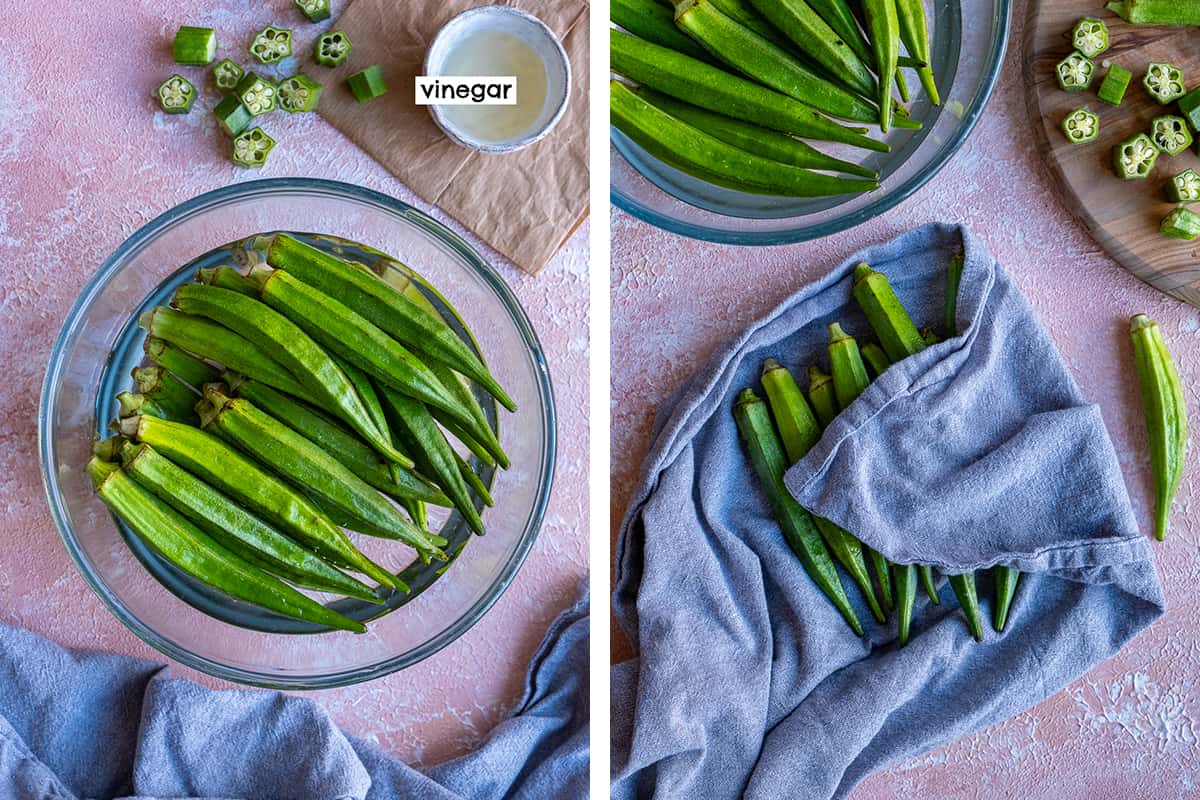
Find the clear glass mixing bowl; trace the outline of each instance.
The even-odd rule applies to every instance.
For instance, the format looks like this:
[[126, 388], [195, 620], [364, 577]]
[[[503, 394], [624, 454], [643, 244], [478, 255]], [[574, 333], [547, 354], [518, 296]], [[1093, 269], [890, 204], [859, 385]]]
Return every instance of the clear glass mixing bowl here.
[[[914, 101], [908, 105], [914, 118], [924, 122], [922, 130], [893, 130], [884, 138], [893, 148], [887, 155], [818, 141], [813, 144], [826, 153], [865, 164], [880, 173], [880, 189], [858, 196], [807, 199], [768, 197], [718, 187], [690, 176], [659, 161], [614, 128], [610, 128], [610, 194], [613, 205], [650, 224], [681, 235], [715, 242], [743, 245], [771, 245], [807, 241], [847, 229], [875, 217], [900, 203], [927, 182], [961, 146], [985, 109], [1006, 50], [1011, 10], [1010, 0], [935, 0], [927, 6], [932, 44], [932, 65], [943, 102], [936, 108], [928, 102], [913, 71], [904, 70]], [[879, 138], [878, 127], [870, 135]]]
[[[67, 549], [85, 579], [117, 617], [144, 641], [184, 664], [231, 681], [283, 688], [324, 688], [372, 679], [414, 664], [458, 638], [485, 614], [515, 576], [538, 532], [550, 490], [555, 458], [555, 417], [548, 369], [536, 336], [522, 308], [498, 274], [460, 237], [418, 210], [379, 193], [338, 182], [307, 179], [272, 179], [238, 184], [191, 199], [153, 220], [120, 246], [86, 286], [68, 314], [53, 349], [43, 387], [39, 417], [39, 451], [49, 506]], [[229, 245], [268, 231], [318, 232], [368, 246], [414, 268], [463, 314], [489, 366], [519, 406], [516, 414], [499, 413], [499, 436], [514, 465], [494, 476], [495, 506], [485, 511], [486, 536], [469, 536], [458, 513], [432, 515], [430, 524], [453, 542], [467, 543], [443, 575], [414, 566], [406, 575], [416, 590], [411, 597], [396, 596], [383, 617], [373, 605], [342, 600], [338, 607], [362, 619], [377, 617], [363, 636], [340, 632], [303, 635], [312, 629], [216, 593], [172, 569], [125, 532], [94, 494], [85, 468], [93, 435], [102, 435], [115, 410], [114, 394], [128, 386], [129, 369], [141, 361], [142, 332], [135, 323], [140, 310], [163, 302], [200, 267], [229, 262], [236, 254]], [[396, 571], [408, 568], [412, 553], [394, 542], [358, 536], [355, 540], [367, 555]], [[340, 241], [325, 239], [323, 244], [369, 264], [387, 278], [400, 278], [404, 267]], [[430, 297], [455, 326], [457, 322], [436, 297]]]

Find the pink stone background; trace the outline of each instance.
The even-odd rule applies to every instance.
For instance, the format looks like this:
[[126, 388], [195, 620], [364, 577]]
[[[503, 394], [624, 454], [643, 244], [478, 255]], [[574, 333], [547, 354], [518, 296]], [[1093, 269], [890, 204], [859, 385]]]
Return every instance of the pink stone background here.
[[[39, 475], [35, 423], [41, 382], [52, 342], [77, 293], [110, 251], [150, 219], [186, 199], [233, 182], [269, 176], [313, 176], [357, 183], [402, 199], [434, 215], [476, 245], [512, 286], [540, 336], [555, 385], [560, 434], [556, 480], [544, 527], [520, 574], [486, 617], [458, 641], [415, 667], [368, 684], [308, 694], [327, 709], [340, 725], [410, 762], [435, 763], [473, 748], [521, 695], [525, 667], [554, 615], [573, 603], [587, 567], [587, 224], [581, 228], [537, 279], [526, 275], [424, 203], [315, 114], [270, 116], [267, 126], [280, 140], [264, 170], [244, 172], [228, 162], [228, 142], [208, 112], [214, 97], [202, 68], [178, 69], [204, 91], [191, 115], [172, 117], [159, 112], [151, 93], [171, 71], [170, 38], [181, 23], [217, 28], [221, 53], [243, 63], [252, 33], [274, 22], [295, 28], [294, 52], [307, 54], [320, 28], [307, 23], [289, 0], [248, 4], [241, 0], [140, 1], [111, 4], [5, 3], [0, 52], [0, 363], [5, 379], [0, 399], [0, 621], [34, 630], [64, 645], [100, 649], [161, 661], [163, 657], [136, 638], [111, 616], [73, 568], [50, 518]], [[216, 687], [226, 685], [176, 665], [176, 672]], [[335, 17], [345, 1], [334, 0]]]
[[[1059, 198], [1038, 153], [1026, 113], [1021, 64], [1023, 28], [1031, 3], [1015, 3], [1010, 49], [988, 111], [961, 151], [928, 185], [884, 217], [816, 242], [771, 248], [739, 248], [702, 243], [662, 232], [617, 211], [612, 214], [612, 516], [614, 531], [626, 509], [648, 443], [653, 410], [722, 343], [856, 249], [933, 220], [967, 223], [1011, 273], [1057, 344], [1087, 398], [1099, 404], [1127, 476], [1127, 485], [1144, 531], [1150, 531], [1151, 477], [1127, 327], [1128, 316], [1143, 311], [1159, 322], [1178, 365], [1193, 419], [1200, 419], [1200, 311], [1153, 290], [1123, 270], [1097, 246]], [[1065, 800], [1123, 800], [1143, 797], [1176, 798], [1200, 796], [1200, 596], [1200, 527], [1191, 511], [1200, 497], [1200, 447], [1192, 447], [1167, 541], [1153, 545], [1170, 612], [1123, 651], [1026, 713], [871, 776], [852, 795], [853, 800], [956, 800], [1038, 798]], [[615, 661], [629, 656], [628, 644], [618, 638], [611, 653]]]

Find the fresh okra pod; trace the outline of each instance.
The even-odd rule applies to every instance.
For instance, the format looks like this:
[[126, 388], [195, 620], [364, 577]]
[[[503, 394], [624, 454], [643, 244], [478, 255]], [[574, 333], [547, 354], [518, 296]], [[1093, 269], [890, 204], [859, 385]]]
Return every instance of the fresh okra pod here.
[[837, 413], [836, 392], [832, 376], [825, 373], [815, 364], [809, 367], [809, 399], [822, 427], [826, 427], [831, 424]]
[[642, 39], [704, 61], [711, 61], [712, 57], [705, 48], [675, 27], [673, 10], [657, 0], [612, 0], [610, 7], [610, 19], [619, 26]]
[[1160, 541], [1165, 538], [1171, 504], [1183, 473], [1188, 432], [1186, 404], [1180, 380], [1158, 325], [1142, 313], [1132, 317], [1130, 328], [1136, 368], [1143, 402], [1155, 488], [1155, 536]]

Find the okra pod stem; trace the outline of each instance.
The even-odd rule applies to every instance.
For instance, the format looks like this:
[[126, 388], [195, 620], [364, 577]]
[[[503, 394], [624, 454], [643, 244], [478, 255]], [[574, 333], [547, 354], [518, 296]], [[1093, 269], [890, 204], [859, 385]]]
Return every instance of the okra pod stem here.
[[211, 434], [188, 425], [141, 415], [121, 420], [120, 432], [131, 440], [148, 443], [158, 452], [189, 472], [243, 503], [250, 509], [305, 543], [333, 563], [344, 564], [387, 586], [405, 591], [403, 582], [373, 562], [356, 549], [344, 532], [334, 525], [307, 499], [258, 467], [254, 462]]
[[119, 417], [123, 418], [140, 414], [148, 414], [160, 418], [183, 422], [189, 421], [190, 416], [194, 416], [189, 412], [189, 417], [173, 417], [169, 411], [163, 408], [157, 403], [141, 394], [123, 391], [116, 396], [119, 406]]
[[258, 297], [258, 288], [255, 283], [232, 267], [228, 266], [222, 266], [215, 268], [202, 268], [197, 271], [197, 281], [201, 283], [235, 291], [253, 297]]
[[188, 384], [197, 391], [201, 391], [204, 385], [219, 379], [219, 371], [202, 360], [161, 339], [149, 335], [144, 342], [144, 351], [151, 362], [167, 370], [182, 381]]
[[786, 466], [784, 453], [773, 428], [766, 404], [747, 388], [739, 394], [733, 410], [738, 429], [761, 485], [767, 495], [787, 542], [819, 589], [825, 594], [855, 633], [861, 637], [863, 630], [841, 582], [832, 558], [811, 515], [794, 500], [783, 484], [783, 476]]
[[1148, 436], [1155, 491], [1155, 537], [1161, 541], [1165, 538], [1171, 505], [1183, 472], [1188, 432], [1186, 405], [1179, 377], [1158, 325], [1142, 313], [1131, 318], [1130, 329]]
[[238, 599], [285, 615], [338, 629], [362, 633], [366, 630], [365, 626], [317, 603], [279, 580], [261, 571], [218, 544], [169, 506], [134, 481], [120, 468], [94, 459], [87, 465], [98, 495], [136, 534], [167, 560], [194, 578]]

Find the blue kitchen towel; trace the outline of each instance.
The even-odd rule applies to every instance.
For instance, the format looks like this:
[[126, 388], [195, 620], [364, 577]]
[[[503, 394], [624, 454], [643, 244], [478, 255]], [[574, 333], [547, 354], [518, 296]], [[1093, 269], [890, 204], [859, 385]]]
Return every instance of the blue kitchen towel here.
[[259, 690], [213, 690], [170, 676], [167, 666], [139, 659], [63, 648], [27, 631], [0, 624], [0, 800], [111, 798], [261, 798], [265, 800], [466, 800], [586, 798], [588, 778], [588, 599], [586, 595], [554, 621], [528, 669], [524, 696], [511, 716], [500, 723], [478, 750], [422, 772], [390, 757], [373, 744], [340, 732], [320, 706], [304, 697]]
[[[618, 543], [614, 611], [640, 655], [613, 669], [613, 797], [624, 798], [843, 798], [870, 772], [1027, 709], [1112, 654], [1165, 611], [1148, 541], [1138, 531], [1118, 463], [1098, 409], [1085, 401], [1035, 314], [1000, 265], [964, 227], [934, 224], [868, 248], [791, 297], [722, 350], [663, 409]], [[758, 384], [762, 360], [772, 356], [801, 375], [809, 363], [825, 359], [828, 323], [838, 321], [865, 342], [872, 331], [851, 296], [853, 268], [863, 260], [885, 273], [919, 327], [941, 322], [946, 264], [959, 251], [965, 256], [956, 335], [892, 366], [834, 421], [816, 447], [786, 474], [787, 486], [805, 507], [838, 523], [896, 562], [933, 564], [952, 574], [1006, 564], [1023, 571], [1005, 632], [974, 643], [946, 580], [939, 576], [940, 606], [919, 595], [910, 644], [897, 647], [894, 613], [887, 624], [876, 624], [848, 576], [842, 579], [867, 632], [856, 638], [788, 549], [742, 446], [730, 411], [737, 391]], [[991, 576], [977, 574], [984, 616], [991, 620]]]

